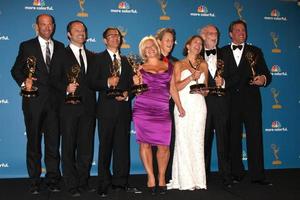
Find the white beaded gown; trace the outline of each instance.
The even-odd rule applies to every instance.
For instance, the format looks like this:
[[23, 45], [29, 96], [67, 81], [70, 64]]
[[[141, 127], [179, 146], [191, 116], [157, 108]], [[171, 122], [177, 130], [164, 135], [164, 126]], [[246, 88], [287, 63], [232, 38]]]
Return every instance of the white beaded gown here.
[[[206, 118], [207, 109], [206, 108], [205, 98], [200, 94], [189, 94], [190, 86], [196, 83], [195, 81], [191, 81], [188, 85], [179, 92], [182, 105], [185, 110], [186, 114], [184, 117], [179, 117], [179, 113], [177, 108], [174, 109], [175, 125], [175, 140], [174, 155], [172, 169], [172, 178], [167, 185], [167, 189], [191, 190], [198, 189], [206, 189], [206, 176], [205, 172], [204, 149], [204, 138]], [[192, 74], [187, 68], [181, 72], [181, 81]], [[205, 77], [204, 73], [202, 73], [197, 83], [204, 83]]]

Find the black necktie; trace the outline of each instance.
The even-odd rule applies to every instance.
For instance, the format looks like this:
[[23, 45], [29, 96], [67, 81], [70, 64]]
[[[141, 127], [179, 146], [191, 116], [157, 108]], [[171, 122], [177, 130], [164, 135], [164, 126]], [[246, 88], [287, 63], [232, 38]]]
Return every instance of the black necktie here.
[[49, 73], [50, 69], [49, 66], [50, 68], [50, 62], [51, 58], [50, 60], [51, 55], [49, 45], [49, 41], [47, 41], [46, 44], [46, 66]]
[[240, 51], [243, 47], [243, 45], [232, 45], [233, 50], [237, 49], [237, 47]]
[[113, 54], [113, 68], [114, 66], [115, 70], [118, 70], [118, 66], [119, 64], [117, 59], [116, 54]]
[[209, 55], [211, 54], [215, 55], [216, 53], [216, 49], [210, 49], [212, 50], [207, 50], [205, 51], [207, 56], [211, 56]]
[[85, 66], [83, 58], [81, 53], [82, 49], [79, 49], [79, 55], [81, 70], [84, 75], [85, 73]]

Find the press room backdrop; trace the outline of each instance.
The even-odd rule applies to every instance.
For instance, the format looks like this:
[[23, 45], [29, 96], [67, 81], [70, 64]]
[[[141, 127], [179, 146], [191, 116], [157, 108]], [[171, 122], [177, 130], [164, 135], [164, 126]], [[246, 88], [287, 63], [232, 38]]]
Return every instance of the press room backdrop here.
[[[241, 0], [237, 1], [229, 0], [222, 1], [218, 0], [203, 1], [197, 0], [129, 0], [125, 1], [111, 0], [16, 0], [12, 1], [0, 0], [0, 178], [17, 177], [26, 177], [27, 173], [25, 160], [26, 144], [26, 135], [21, 107], [21, 97], [19, 93], [20, 89], [11, 77], [10, 70], [15, 60], [20, 42], [35, 37], [34, 22], [37, 15], [43, 13], [48, 13], [54, 16], [56, 20], [56, 31], [54, 37], [67, 45], [66, 26], [69, 21], [77, 19], [82, 21], [88, 26], [88, 39], [86, 45], [88, 49], [97, 52], [104, 50], [101, 34], [107, 26], [118, 26], [125, 38], [125, 44], [122, 48], [122, 54], [126, 55], [131, 52], [138, 53], [138, 44], [142, 37], [155, 34], [158, 29], [164, 27], [171, 27], [175, 29], [177, 34], [177, 40], [173, 55], [181, 59], [183, 46], [188, 37], [198, 33], [199, 28], [211, 23], [216, 25], [220, 30], [221, 34], [219, 47], [229, 43], [228, 26], [232, 20], [243, 19], [248, 23], [248, 43], [259, 46], [263, 50], [267, 64], [273, 75], [273, 81], [269, 87], [261, 89], [263, 101], [263, 130], [265, 165], [266, 169], [289, 168], [300, 168], [300, 122], [299, 118], [300, 104], [300, 62], [300, 7], [296, 0]], [[144, 173], [143, 167], [139, 159], [138, 148], [135, 139], [134, 127], [132, 127], [131, 136], [131, 173]], [[98, 138], [96, 136], [94, 160], [91, 174], [95, 175], [97, 170]], [[211, 165], [213, 170], [217, 170], [217, 162], [215, 149]], [[247, 163], [246, 149], [244, 147], [243, 158], [244, 162]]]

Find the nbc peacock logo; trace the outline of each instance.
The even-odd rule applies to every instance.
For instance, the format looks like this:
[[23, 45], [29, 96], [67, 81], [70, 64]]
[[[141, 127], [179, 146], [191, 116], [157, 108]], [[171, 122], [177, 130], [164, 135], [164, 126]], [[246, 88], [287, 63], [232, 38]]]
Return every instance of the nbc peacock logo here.
[[281, 123], [278, 121], [274, 121], [271, 123], [271, 127], [274, 128], [281, 128]]
[[33, 0], [32, 3], [32, 5], [30, 6], [25, 6], [24, 9], [27, 10], [34, 10], [43, 11], [47, 10], [48, 11], [52, 11], [54, 10], [52, 6], [50, 6], [46, 5], [46, 1], [44, 0]]
[[33, 2], [33, 6], [45, 6], [46, 4], [44, 0], [34, 0]]
[[280, 16], [280, 12], [276, 9], [273, 9], [271, 12], [271, 16], [274, 17], [279, 17]]
[[288, 75], [287, 72], [282, 71], [280, 66], [275, 64], [275, 66], [274, 64], [271, 68], [271, 74], [274, 76], [287, 76]]
[[276, 9], [272, 9], [269, 16], [265, 16], [264, 19], [266, 20], [281, 21], [287, 21], [287, 17], [281, 16], [281, 15], [280, 11]]
[[202, 5], [198, 7], [197, 12], [200, 13], [208, 13], [208, 11], [207, 7], [206, 7]]
[[197, 9], [196, 12], [194, 12], [190, 13], [190, 16], [197, 17], [215, 17], [215, 13], [209, 12], [208, 8], [204, 5], [201, 5], [196, 8]]
[[110, 12], [113, 13], [128, 14], [136, 14], [139, 12], [135, 9], [132, 9], [129, 3], [125, 1], [122, 1], [118, 3], [117, 8], [118, 9], [110, 9]]
[[119, 3], [118, 6], [119, 9], [130, 9], [130, 5], [125, 1], [123, 1]]
[[271, 122], [271, 128], [266, 128], [265, 131], [268, 132], [287, 132], [288, 130], [288, 128], [287, 127], [283, 127], [280, 121], [276, 120], [275, 120]]

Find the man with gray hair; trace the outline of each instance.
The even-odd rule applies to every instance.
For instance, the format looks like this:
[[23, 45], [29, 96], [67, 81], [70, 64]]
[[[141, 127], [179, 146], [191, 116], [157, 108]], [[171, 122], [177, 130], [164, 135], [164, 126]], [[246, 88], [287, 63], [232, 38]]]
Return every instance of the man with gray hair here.
[[[206, 98], [207, 109], [207, 113], [205, 133], [205, 158], [206, 172], [207, 176], [209, 175], [211, 162], [211, 152], [214, 133], [216, 133], [216, 141], [218, 161], [219, 172], [223, 180], [223, 183], [226, 188], [231, 188], [230, 168], [229, 159], [228, 149], [229, 135], [228, 129], [229, 117], [228, 96], [210, 92]], [[219, 35], [219, 32], [216, 26], [212, 25], [206, 25], [201, 29], [200, 34], [204, 41], [204, 46], [203, 50], [201, 54], [208, 64], [209, 74], [208, 83], [208, 87], [219, 87], [224, 88], [225, 84], [221, 71], [218, 67], [218, 63], [221, 64], [222, 55], [221, 50], [217, 47]]]

